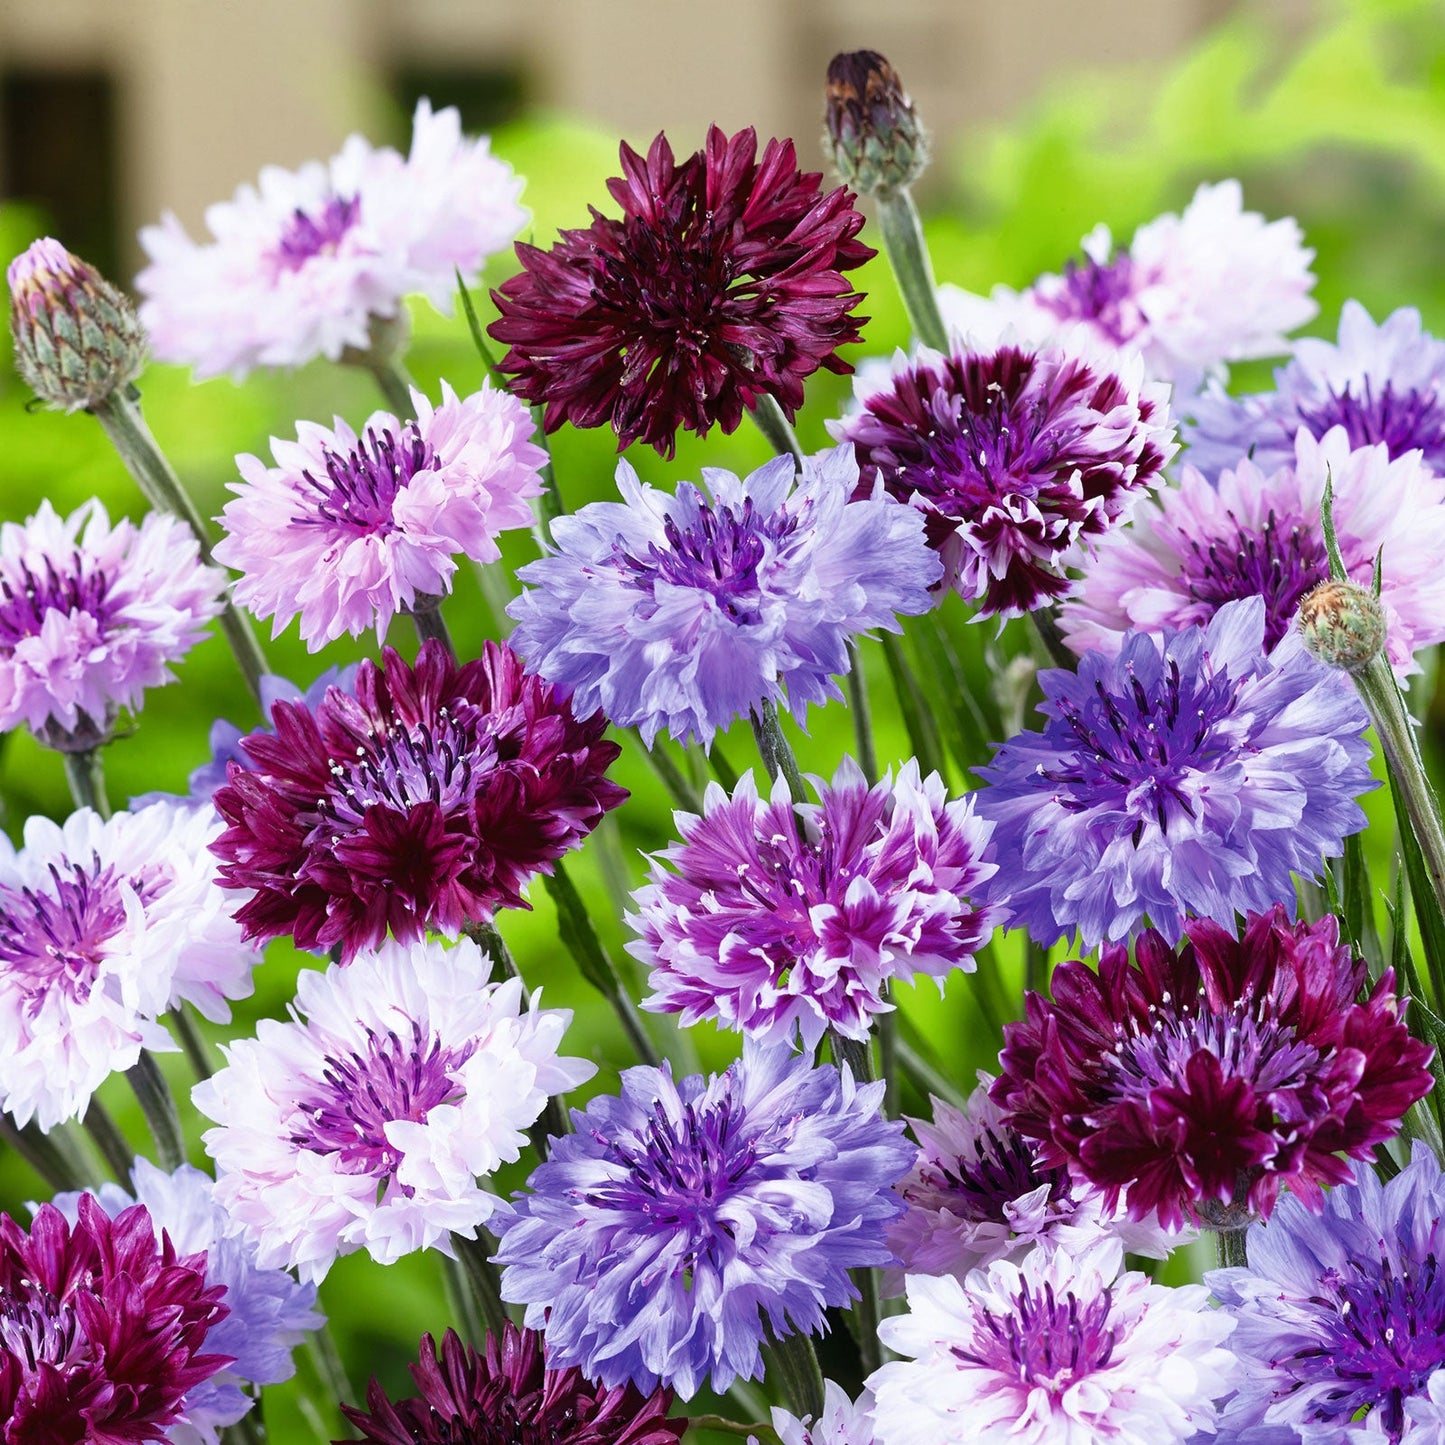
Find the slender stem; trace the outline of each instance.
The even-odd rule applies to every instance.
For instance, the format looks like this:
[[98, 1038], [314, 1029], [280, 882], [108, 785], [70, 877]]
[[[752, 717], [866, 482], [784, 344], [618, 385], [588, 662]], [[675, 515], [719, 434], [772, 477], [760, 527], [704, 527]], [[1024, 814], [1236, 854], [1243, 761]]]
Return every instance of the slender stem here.
[[464, 1340], [476, 1347], [483, 1346], [488, 1331], [469, 1280], [466, 1269], [459, 1257], [443, 1256], [444, 1283], [448, 1300], [460, 1334]]
[[265, 1445], [267, 1437], [260, 1415], [259, 1399], [240, 1420], [225, 1428], [219, 1433], [223, 1445]]
[[77, 808], [91, 808], [103, 819], [109, 819], [111, 815], [100, 747], [78, 752], [64, 752], [62, 756], [67, 781]]
[[772, 395], [764, 393], [757, 398], [752, 407], [751, 414], [757, 426], [778, 454], [792, 456], [797, 466], [802, 468], [803, 454], [795, 433], [777, 401]]
[[914, 753], [924, 776], [937, 772], [942, 778], [947, 776], [942, 740], [929, 703], [910, 666], [901, 639], [886, 632], [881, 639], [894, 689]]
[[[567, 513], [559, 491], [550, 446], [544, 426], [544, 407], [532, 406], [531, 413], [535, 429], [532, 439], [547, 455], [547, 459], [539, 469], [539, 475], [545, 489], [536, 500], [541, 520], [545, 525], [545, 531], [550, 533], [550, 524]], [[546, 541], [541, 529], [537, 532], [539, 542]]]
[[966, 1107], [966, 1097], [952, 1081], [938, 1070], [905, 1040], [900, 1037], [897, 1044], [897, 1056], [903, 1073], [908, 1076], [921, 1093], [933, 1095], [959, 1108]]
[[1053, 666], [1073, 671], [1077, 668], [1078, 659], [1068, 647], [1051, 611], [1047, 608], [1039, 608], [1030, 613], [1031, 620]]
[[1246, 1267], [1248, 1262], [1246, 1246], [1247, 1228], [1220, 1230], [1216, 1232], [1215, 1237], [1220, 1267]]
[[841, 1066], [846, 1064], [855, 1081], [861, 1083], [873, 1081], [877, 1076], [874, 1069], [869, 1039], [856, 1040], [845, 1036], [834, 1029], [830, 1029], [828, 1036], [835, 1062]]
[[471, 1294], [485, 1329], [499, 1339], [509, 1319], [501, 1295], [501, 1281], [499, 1272], [485, 1245], [480, 1241], [452, 1233], [451, 1242], [463, 1267]]
[[353, 1399], [352, 1386], [328, 1323], [323, 1323], [319, 1328], [307, 1334], [302, 1345], [311, 1367], [327, 1396], [328, 1405], [334, 1406]]
[[392, 357], [378, 357], [361, 363], [374, 378], [388, 405], [400, 421], [405, 422], [415, 418], [415, 406], [411, 394], [411, 379], [403, 364]]
[[761, 759], [770, 778], [775, 782], [780, 772], [786, 778], [794, 805], [804, 802], [806, 795], [798, 764], [781, 726], [775, 705], [769, 700], [763, 700], [760, 712], [755, 708], [750, 716]]
[[199, 1079], [209, 1078], [215, 1070], [211, 1048], [191, 1014], [189, 1005], [183, 1003], [172, 1011], [169, 1017], [172, 1030], [179, 1040], [188, 1059]]
[[883, 1113], [886, 1118], [895, 1118], [898, 1114], [898, 1090], [900, 1066], [897, 1007], [877, 1015], [880, 1063], [880, 1069], [885, 1085]]
[[702, 814], [702, 800], [691, 782], [676, 765], [659, 744], [649, 748], [644, 747], [645, 756], [677, 805], [687, 811], [696, 814]]
[[[94, 414], [152, 508], [169, 512], [186, 522], [199, 543], [201, 559], [210, 565], [212, 558], [208, 533], [198, 510], [149, 430], [136, 400], [122, 389], [94, 408]], [[248, 620], [228, 600], [220, 618], [220, 624], [253, 697], [260, 702], [260, 678], [267, 670], [264, 655]]]
[[938, 303], [931, 262], [918, 213], [909, 190], [905, 187], [878, 193], [880, 231], [884, 250], [897, 282], [914, 335], [926, 346], [938, 351], [947, 350], [947, 332]]
[[710, 1431], [747, 1437], [753, 1437], [769, 1443], [778, 1441], [778, 1437], [770, 1424], [738, 1422], [718, 1415], [706, 1413], [694, 1414], [688, 1416], [689, 1429]]
[[155, 1143], [160, 1167], [167, 1172], [172, 1172], [186, 1162], [186, 1150], [176, 1104], [164, 1076], [151, 1053], [143, 1049], [137, 1063], [126, 1071], [126, 1076], [140, 1104]]
[[121, 1183], [128, 1184], [135, 1154], [112, 1117], [97, 1098], [92, 1097], [88, 1104], [83, 1123], [85, 1129], [99, 1149], [106, 1163]]
[[811, 1339], [806, 1335], [793, 1333], [778, 1339], [769, 1328], [769, 1338], [763, 1349], [768, 1375], [776, 1375], [789, 1410], [800, 1419], [818, 1419], [824, 1407], [824, 1380]]
[[856, 1331], [855, 1341], [858, 1347], [863, 1374], [868, 1377], [882, 1365], [881, 1344], [877, 1331], [881, 1316], [879, 1271], [874, 1268], [864, 1268], [854, 1272], [861, 1296], [853, 1308]]
[[739, 773], [730, 763], [725, 754], [715, 739], [704, 760], [726, 791], [730, 794], [734, 791], [739, 780]]
[[46, 1135], [32, 1119], [23, 1127], [16, 1125], [8, 1114], [0, 1114], [0, 1141], [10, 1145], [43, 1180], [57, 1191], [84, 1190], [94, 1183], [72, 1138], [63, 1128]]
[[418, 597], [410, 614], [420, 643], [424, 644], [430, 640], [440, 641], [455, 661], [457, 655], [449, 631], [441, 614], [439, 598], [428, 599], [424, 606], [422, 597]]
[[853, 720], [859, 765], [870, 787], [878, 782], [879, 772], [871, 719], [871, 710], [861, 652], [856, 642], [850, 639], [848, 646], [850, 667], [847, 678], [848, 704]]
[[768, 1414], [768, 1404], [759, 1390], [753, 1385], [739, 1378], [734, 1380], [728, 1389], [727, 1396], [747, 1415], [758, 1418]]

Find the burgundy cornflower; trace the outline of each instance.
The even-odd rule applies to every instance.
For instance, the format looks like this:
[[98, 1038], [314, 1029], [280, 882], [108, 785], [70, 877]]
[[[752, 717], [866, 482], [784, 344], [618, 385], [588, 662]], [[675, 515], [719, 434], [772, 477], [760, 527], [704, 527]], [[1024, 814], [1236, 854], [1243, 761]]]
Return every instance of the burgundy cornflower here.
[[1241, 938], [1206, 919], [1185, 923], [1187, 940], [1177, 952], [1152, 928], [1137, 938], [1134, 967], [1123, 944], [1104, 948], [1097, 974], [1078, 961], [1063, 962], [1052, 973], [1053, 1003], [1030, 992], [1023, 1021], [1006, 1026], [1001, 1075], [991, 1092], [1020, 1134], [1040, 1141], [1044, 1161], [1069, 1168], [1103, 1190], [1111, 1206], [1124, 1190], [1134, 1218], [1156, 1209], [1166, 1227], [1189, 1217], [1219, 1228], [1233, 1228], [1270, 1213], [1282, 1184], [1317, 1211], [1323, 1184], [1340, 1184], [1353, 1176], [1341, 1153], [1360, 1158], [1396, 1133], [1405, 1111], [1431, 1088], [1430, 1048], [1409, 1036], [1389, 969], [1361, 1000], [1368, 983], [1366, 963], [1339, 941], [1338, 921], [1329, 914], [1316, 923], [1291, 922], [1283, 906], [1248, 916]]
[[206, 1253], [179, 1257], [167, 1237], [157, 1240], [147, 1208], [136, 1204], [111, 1219], [91, 1195], [83, 1195], [74, 1227], [55, 1206], [41, 1205], [28, 1233], [10, 1216], [0, 1216], [0, 1441], [5, 1445], [133, 1445], [167, 1439], [167, 1429], [182, 1419], [185, 1393], [233, 1362], [229, 1355], [202, 1352], [210, 1329], [228, 1315], [224, 1285], [206, 1286]]
[[660, 1385], [645, 1395], [630, 1383], [610, 1388], [586, 1379], [578, 1368], [547, 1369], [541, 1333], [506, 1323], [501, 1338], [489, 1333], [482, 1353], [462, 1343], [454, 1331], [448, 1329], [439, 1350], [430, 1334], [422, 1336], [418, 1364], [409, 1367], [419, 1395], [392, 1403], [375, 1377], [367, 1390], [367, 1411], [344, 1405], [342, 1411], [364, 1439], [382, 1445], [503, 1445], [674, 1445], [691, 1423], [686, 1416], [667, 1418], [674, 1392]]
[[731, 433], [761, 395], [772, 395], [790, 418], [802, 403], [804, 381], [820, 367], [846, 375], [851, 369], [836, 348], [860, 340], [863, 320], [852, 311], [862, 299], [842, 276], [875, 254], [855, 238], [864, 221], [845, 188], [822, 193], [820, 172], [799, 172], [793, 142], [770, 140], [758, 158], [756, 134], [750, 127], [731, 137], [712, 126], [704, 148], [678, 164], [665, 135], [656, 136], [645, 159], [624, 143], [621, 148], [622, 177], [609, 180], [607, 187], [624, 212], [620, 221], [594, 212], [590, 228], [564, 231], [550, 251], [517, 243], [523, 270], [491, 294], [501, 314], [489, 334], [511, 347], [499, 366], [516, 377], [513, 393], [546, 408], [544, 428], [614, 426], [622, 449], [639, 438], [671, 457], [678, 428], [705, 434], [714, 424]]
[[391, 934], [405, 942], [431, 929], [455, 938], [468, 922], [485, 921], [500, 907], [527, 907], [519, 889], [539, 870], [547, 871], [627, 795], [603, 775], [621, 750], [603, 737], [603, 715], [577, 720], [564, 696], [524, 670], [507, 646], [488, 642], [478, 660], [458, 665], [440, 642], [428, 641], [413, 667], [387, 647], [381, 665], [364, 660], [355, 678], [355, 696], [333, 687], [313, 710], [302, 702], [276, 702], [271, 715], [275, 731], [252, 734], [241, 743], [258, 770], [234, 766], [213, 802], [229, 826], [213, 845], [223, 886], [255, 891], [236, 913], [250, 939], [292, 934], [301, 949], [340, 947], [343, 961]]

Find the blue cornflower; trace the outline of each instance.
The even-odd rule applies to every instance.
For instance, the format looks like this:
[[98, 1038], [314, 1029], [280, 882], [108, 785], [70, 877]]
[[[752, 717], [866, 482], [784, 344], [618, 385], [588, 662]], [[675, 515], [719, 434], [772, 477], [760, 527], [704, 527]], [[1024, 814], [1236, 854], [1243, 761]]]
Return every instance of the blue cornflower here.
[[1295, 904], [1294, 874], [1317, 877], [1324, 857], [1340, 854], [1344, 837], [1366, 824], [1355, 798], [1375, 786], [1363, 733], [1368, 719], [1348, 676], [1311, 660], [1297, 631], [1264, 653], [1265, 603], [1258, 596], [1225, 604], [1204, 628], [1192, 626], [1161, 636], [1127, 631], [1116, 657], [1088, 654], [1077, 671], [1042, 671], [1044, 731], [1022, 733], [1002, 745], [982, 775], [993, 784], [978, 795], [977, 812], [995, 823], [994, 846], [999, 872], [987, 887], [1007, 887], [1012, 921], [1046, 945], [1077, 930], [1085, 948], [1126, 937], [1147, 921], [1174, 944], [1188, 915], [1232, 926], [1236, 914]]
[[649, 747], [659, 732], [709, 745], [715, 733], [765, 701], [784, 704], [801, 722], [809, 705], [842, 697], [834, 677], [848, 672], [847, 642], [853, 635], [878, 627], [898, 631], [895, 615], [927, 612], [942, 565], [925, 541], [923, 515], [881, 492], [853, 501], [859, 474], [850, 446], [806, 459], [796, 487], [792, 459], [778, 457], [742, 480], [724, 469], [703, 469], [707, 491], [683, 481], [673, 496], [642, 483], [628, 462], [619, 462], [616, 479], [624, 502], [596, 502], [552, 524], [557, 550], [517, 574], [530, 585], [507, 609], [517, 625], [510, 641], [534, 672], [570, 693], [579, 716], [600, 708], [614, 725], [639, 727]]
[[894, 1262], [884, 1242], [885, 1227], [904, 1207], [891, 1187], [907, 1173], [915, 1152], [902, 1135], [902, 1125], [880, 1115], [882, 1084], [857, 1085], [849, 1073], [783, 1049], [745, 1045], [743, 1058], [721, 1075], [674, 1080], [668, 1068], [637, 1066], [623, 1073], [621, 1097], [599, 1097], [573, 1116], [576, 1132], [553, 1141], [551, 1158], [534, 1173], [510, 1220], [493, 1224], [502, 1231], [503, 1298], [527, 1304], [527, 1327], [546, 1329], [549, 1366], [574, 1367], [612, 1387], [630, 1381], [646, 1393], [662, 1382], [689, 1399], [707, 1379], [721, 1393], [737, 1378], [757, 1378], [765, 1330], [777, 1337], [825, 1329], [824, 1307], [845, 1305], [858, 1296], [847, 1271]]
[[1304, 1439], [1319, 1445], [1343, 1445], [1358, 1439], [1402, 1445], [1435, 1445], [1445, 1434], [1445, 1178], [1429, 1149], [1417, 1142], [1409, 1165], [1383, 1186], [1368, 1163], [1355, 1164], [1353, 1182], [1332, 1189], [1319, 1216], [1286, 1194], [1267, 1223], [1253, 1226], [1247, 1236], [1248, 1267], [1216, 1270], [1205, 1277], [1215, 1295], [1238, 1323], [1229, 1343], [1239, 1362], [1235, 1394], [1223, 1412], [1219, 1439], [1234, 1445], [1266, 1445], [1280, 1439]]

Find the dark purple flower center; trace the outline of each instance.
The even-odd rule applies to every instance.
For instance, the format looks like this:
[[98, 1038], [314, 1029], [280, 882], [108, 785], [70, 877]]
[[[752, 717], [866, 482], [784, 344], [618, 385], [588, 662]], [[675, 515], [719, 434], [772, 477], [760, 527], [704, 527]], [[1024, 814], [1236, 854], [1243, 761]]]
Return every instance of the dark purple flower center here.
[[47, 613], [55, 610], [67, 615], [77, 612], [90, 613], [102, 627], [109, 616], [106, 601], [112, 582], [101, 569], [88, 566], [78, 552], [72, 555], [70, 569], [63, 573], [58, 571], [52, 559], [46, 557], [43, 572], [35, 572], [25, 563], [20, 564], [18, 582], [0, 575], [0, 649], [10, 650], [21, 641], [39, 633]]
[[[1049, 1168], [1038, 1163], [1032, 1146], [1015, 1131], [1005, 1127], [1001, 1133], [987, 1127], [973, 1143], [973, 1156], [955, 1155], [946, 1160], [929, 1160], [920, 1170], [921, 1182], [931, 1195], [927, 1202], [934, 1207], [942, 1203], [955, 1215], [974, 1222], [1005, 1222], [1005, 1207], [1045, 1184], [1048, 1188], [1047, 1203], [1051, 1205], [1068, 1199], [1071, 1191], [1067, 1168]], [[904, 1196], [913, 1199], [913, 1189], [903, 1188]]]
[[436, 452], [420, 434], [414, 422], [406, 424], [399, 437], [389, 430], [370, 428], [347, 453], [325, 451], [326, 473], [323, 479], [304, 469], [300, 475], [315, 496], [310, 511], [292, 520], [301, 525], [322, 525], [362, 534], [386, 535], [397, 529], [392, 510], [397, 496], [418, 473], [437, 467]]
[[1057, 804], [1070, 812], [1108, 806], [1135, 818], [1135, 844], [1140, 843], [1146, 823], [1152, 819], [1166, 833], [1171, 819], [1195, 818], [1196, 808], [1188, 786], [1194, 774], [1211, 771], [1235, 750], [1233, 741], [1215, 736], [1215, 725], [1232, 711], [1235, 686], [1226, 673], [1213, 674], [1207, 667], [1185, 678], [1175, 658], [1165, 658], [1163, 677], [1151, 694], [1129, 668], [1130, 689], [1118, 695], [1109, 692], [1101, 678], [1081, 701], [1068, 694], [1054, 700], [1066, 734], [1057, 768], [1038, 767], [1039, 778], [1060, 786]]
[[64, 1369], [90, 1360], [93, 1352], [90, 1342], [73, 1307], [56, 1299], [37, 1285], [32, 1285], [22, 1299], [0, 1288], [0, 1351], [11, 1356], [20, 1366], [25, 1377], [33, 1377], [42, 1366]]
[[631, 573], [630, 584], [650, 593], [658, 583], [710, 593], [724, 613], [735, 622], [748, 625], [761, 619], [762, 588], [759, 573], [765, 561], [784, 552], [806, 518], [806, 509], [761, 516], [748, 498], [741, 507], [700, 504], [697, 517], [685, 528], [669, 515], [664, 525], [666, 546], [650, 543], [645, 554], [637, 557], [625, 550], [620, 539], [614, 547], [613, 560], [619, 570]]
[[1324, 1308], [1333, 1303], [1337, 1312], [1326, 1322], [1323, 1339], [1279, 1361], [1303, 1385], [1317, 1385], [1323, 1377], [1334, 1387], [1315, 1398], [1308, 1418], [1316, 1422], [1349, 1422], [1370, 1409], [1390, 1440], [1398, 1443], [1404, 1430], [1404, 1401], [1412, 1396], [1425, 1394], [1429, 1378], [1445, 1360], [1445, 1274], [1433, 1252], [1421, 1262], [1411, 1262], [1405, 1274], [1396, 1275], [1388, 1259], [1354, 1264], [1351, 1278], [1327, 1277], [1316, 1302]]
[[360, 196], [345, 198], [334, 196], [328, 199], [318, 214], [312, 214], [298, 207], [286, 222], [272, 256], [278, 269], [292, 272], [300, 270], [313, 256], [334, 254], [346, 234], [357, 221], [360, 210]]
[[1116, 1332], [1108, 1327], [1113, 1295], [1107, 1288], [1088, 1303], [1081, 1303], [1072, 1291], [1058, 1299], [1051, 1284], [1046, 1283], [1040, 1294], [1024, 1283], [1013, 1300], [1014, 1309], [1004, 1316], [985, 1312], [977, 1319], [971, 1349], [953, 1345], [952, 1352], [960, 1361], [993, 1369], [1032, 1388], [1041, 1388], [1058, 1397], [1080, 1380], [1108, 1365], [1116, 1340]]
[[123, 878], [93, 855], [90, 864], [50, 865], [51, 885], [46, 890], [0, 888], [0, 961], [13, 985], [20, 987], [37, 1010], [51, 989], [58, 987], [77, 1000], [86, 1000], [111, 941], [126, 925], [126, 905], [121, 884], [128, 885], [143, 904], [148, 903], [170, 878], [165, 868], [150, 864]]
[[1392, 460], [1417, 447], [1430, 455], [1445, 446], [1445, 404], [1436, 388], [1423, 392], [1411, 387], [1398, 392], [1388, 380], [1377, 392], [1368, 377], [1360, 381], [1358, 394], [1352, 384], [1337, 392], [1331, 388], [1325, 399], [1313, 404], [1299, 402], [1297, 418], [1286, 419], [1287, 442], [1293, 446], [1295, 426], [1301, 422], [1319, 439], [1333, 426], [1344, 426], [1352, 448], [1384, 443]]
[[460, 1100], [465, 1092], [451, 1075], [467, 1061], [476, 1046], [445, 1048], [435, 1033], [429, 1038], [414, 1020], [407, 1039], [394, 1030], [382, 1035], [368, 1028], [366, 1049], [328, 1057], [319, 1088], [299, 1109], [304, 1123], [291, 1138], [293, 1144], [319, 1154], [338, 1154], [346, 1171], [384, 1178], [393, 1176], [401, 1161], [401, 1152], [386, 1139], [385, 1125], [399, 1121], [423, 1122], [432, 1108]]
[[1228, 515], [1238, 530], [1232, 537], [1189, 540], [1189, 551], [1182, 556], [1183, 580], [1192, 597], [1216, 609], [1231, 600], [1261, 595], [1266, 603], [1265, 649], [1271, 649], [1290, 629], [1302, 595], [1328, 576], [1328, 558], [1316, 528], [1301, 518], [1280, 518], [1271, 510], [1261, 530], [1245, 529], [1231, 511]]
[[1140, 330], [1140, 316], [1134, 304], [1135, 286], [1132, 260], [1126, 252], [1103, 264], [1091, 259], [1067, 262], [1059, 287], [1044, 293], [1034, 293], [1039, 304], [1063, 321], [1088, 321], [1117, 345], [1125, 345]]

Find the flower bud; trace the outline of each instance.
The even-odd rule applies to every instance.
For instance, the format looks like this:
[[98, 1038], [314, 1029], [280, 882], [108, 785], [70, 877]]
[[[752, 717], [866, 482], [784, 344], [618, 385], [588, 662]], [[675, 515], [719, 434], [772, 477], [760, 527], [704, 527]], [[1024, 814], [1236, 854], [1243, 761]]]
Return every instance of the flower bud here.
[[1361, 670], [1384, 649], [1387, 630], [1386, 618], [1380, 602], [1366, 589], [1349, 582], [1327, 581], [1319, 584], [1303, 597], [1299, 609], [1299, 623], [1308, 652], [1329, 665], [1353, 672]]
[[828, 67], [826, 93], [827, 101], [824, 149], [844, 181], [861, 193], [869, 195], [908, 187], [921, 175], [929, 159], [928, 138], [895, 71], [884, 57], [871, 50], [837, 54]]
[[50, 238], [40, 238], [11, 262], [6, 274], [11, 293], [11, 324], [18, 373], [42, 400], [58, 410], [73, 411], [94, 407], [137, 377], [145, 362], [146, 338], [131, 302], [93, 268]]

